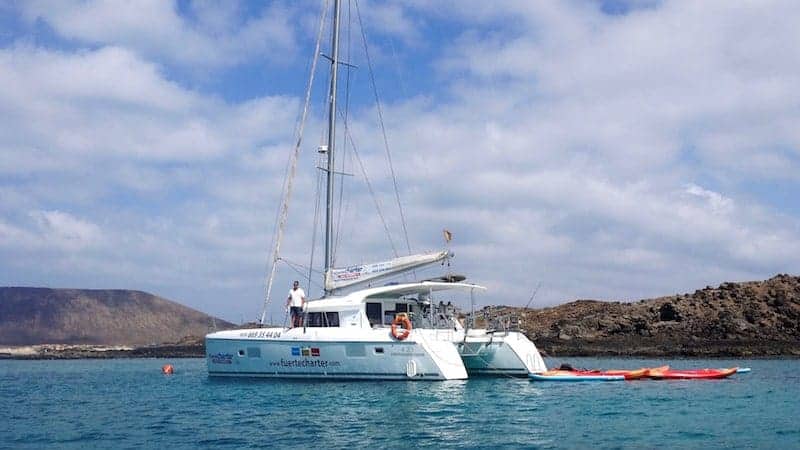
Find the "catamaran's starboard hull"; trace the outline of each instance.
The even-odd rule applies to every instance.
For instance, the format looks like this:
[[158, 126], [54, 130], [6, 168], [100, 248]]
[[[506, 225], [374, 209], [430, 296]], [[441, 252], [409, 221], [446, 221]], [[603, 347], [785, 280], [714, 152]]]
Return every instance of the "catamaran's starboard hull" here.
[[529, 373], [542, 372], [547, 370], [541, 355], [535, 345], [523, 334], [519, 332], [503, 332], [489, 333], [484, 330], [470, 330], [466, 339], [461, 338], [457, 345], [460, 354], [469, 375], [490, 376], [506, 376], [527, 377]]
[[206, 337], [206, 350], [209, 376], [329, 379], [431, 380], [466, 379], [467, 373], [452, 342], [427, 339], [419, 333], [404, 341], [398, 341], [382, 335], [389, 333], [378, 332], [370, 339], [346, 340], [329, 332], [302, 332], [302, 330], [261, 329], [257, 330], [239, 330], [211, 334]]

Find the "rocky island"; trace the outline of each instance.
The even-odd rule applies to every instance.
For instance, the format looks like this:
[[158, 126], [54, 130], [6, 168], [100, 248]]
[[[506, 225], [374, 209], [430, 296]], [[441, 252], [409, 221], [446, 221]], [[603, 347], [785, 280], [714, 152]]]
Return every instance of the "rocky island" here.
[[693, 293], [668, 296], [629, 303], [586, 300], [580, 300], [545, 309], [491, 308], [490, 314], [517, 314], [521, 328], [540, 349], [552, 356], [682, 356], [711, 357], [734, 356], [739, 357], [800, 356], [800, 277], [782, 274], [764, 281], [734, 283], [728, 282], [715, 287], [708, 286]]
[[142, 357], [204, 357], [203, 336], [210, 331], [233, 328], [233, 324], [163, 298], [145, 292], [129, 290], [62, 289], [19, 287], [0, 287], [0, 358], [33, 359]]

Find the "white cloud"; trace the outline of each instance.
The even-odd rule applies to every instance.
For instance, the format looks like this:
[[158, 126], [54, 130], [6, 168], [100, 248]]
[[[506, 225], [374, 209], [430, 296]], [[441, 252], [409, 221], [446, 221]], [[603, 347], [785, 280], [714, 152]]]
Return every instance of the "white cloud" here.
[[706, 201], [711, 211], [717, 214], [730, 212], [733, 207], [733, 200], [713, 191], [705, 189], [693, 183], [686, 184], [685, 193], [698, 197]]
[[58, 211], [36, 211], [30, 214], [37, 226], [39, 237], [46, 243], [60, 249], [76, 251], [97, 245], [102, 239], [102, 233], [99, 227], [92, 223], [76, 217], [70, 214]]
[[[419, 31], [419, 27], [409, 15], [409, 10], [404, 5], [387, 2], [364, 1], [357, 3], [361, 12], [363, 25], [370, 32], [385, 36], [397, 37], [409, 44], [417, 45], [420, 38]], [[351, 14], [357, 21], [355, 8], [352, 8]]]
[[[194, 92], [165, 79], [156, 65], [141, 59], [125, 49], [113, 47], [75, 53], [65, 53], [19, 46], [0, 50], [0, 109], [8, 125], [0, 131], [4, 144], [23, 154], [33, 151], [46, 153], [45, 158], [58, 154], [97, 159], [130, 158], [160, 161], [205, 160], [253, 146], [263, 140], [290, 135], [296, 107], [295, 100], [279, 97], [254, 99], [240, 105], [230, 105], [212, 96]], [[39, 158], [28, 163], [40, 166]]]
[[[519, 99], [520, 108], [507, 109], [508, 124], [513, 116], [540, 137], [550, 123], [570, 132], [556, 136], [544, 134], [559, 154], [592, 148], [617, 167], [628, 165], [633, 174], [646, 167], [672, 165], [688, 145], [703, 162], [727, 169], [735, 167], [748, 176], [771, 178], [798, 169], [797, 160], [783, 158], [784, 168], [767, 163], [774, 171], [755, 163], [756, 168], [743, 167], [736, 161], [751, 160], [753, 153], [770, 154], [777, 148], [791, 148], [795, 156], [800, 143], [793, 127], [786, 126], [799, 120], [797, 107], [800, 95], [794, 87], [800, 82], [800, 55], [785, 43], [799, 39], [795, 24], [800, 13], [792, 3], [776, 1], [768, 5], [731, 5], [727, 2], [665, 2], [661, 7], [638, 11], [622, 17], [609, 17], [587, 7], [575, 7], [567, 3], [499, 8], [492, 15], [511, 24], [512, 36], [499, 35], [463, 34], [448, 51], [442, 69], [447, 76], [466, 72], [474, 76], [460, 93], [476, 111], [485, 105], [488, 92], [474, 96], [471, 84], [511, 86], [512, 90], [496, 94]], [[492, 63], [486, 63], [485, 55], [491, 55]], [[509, 84], [506, 80], [519, 80], [520, 84]]]
[[285, 54], [294, 50], [293, 30], [289, 22], [292, 15], [288, 9], [276, 6], [264, 10], [260, 16], [244, 19], [240, 10], [245, 5], [232, 2], [191, 2], [189, 9], [196, 19], [197, 23], [180, 14], [177, 2], [154, 0], [123, 2], [103, 0], [75, 1], [32, 1], [21, 4], [28, 21], [42, 20], [51, 26], [62, 36], [95, 45], [106, 46], [121, 46], [135, 50], [139, 53], [171, 63], [203, 67], [226, 66], [237, 64], [249, 58], [268, 56], [270, 52]]

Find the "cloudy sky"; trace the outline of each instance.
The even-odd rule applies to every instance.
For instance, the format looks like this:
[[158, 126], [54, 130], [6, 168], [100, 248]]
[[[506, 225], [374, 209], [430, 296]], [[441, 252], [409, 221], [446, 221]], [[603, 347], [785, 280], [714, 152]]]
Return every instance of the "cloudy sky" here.
[[[412, 251], [440, 249], [442, 228], [453, 231], [453, 269], [490, 288], [478, 303], [525, 304], [536, 285], [542, 283], [533, 306], [551, 305], [579, 298], [629, 300], [685, 292], [726, 281], [763, 279], [778, 273], [800, 273], [800, 3], [793, 1], [664, 0], [448, 1], [383, 2], [362, 0], [344, 8], [343, 55], [357, 67], [341, 75], [352, 143], [342, 143], [341, 170], [347, 173], [339, 206], [337, 264], [342, 265], [385, 259], [407, 250], [370, 78], [371, 62]], [[30, 1], [0, 3], [0, 285], [141, 289], [233, 321], [254, 320], [260, 312], [281, 191], [306, 86], [322, 6], [318, 2], [150, 1]], [[313, 238], [318, 145], [323, 141], [325, 65], [320, 62], [298, 169], [283, 255], [292, 265], [280, 265], [273, 316], [283, 318], [279, 304], [292, 279], [309, 264]], [[366, 172], [390, 233], [388, 238], [364, 178]], [[320, 236], [316, 236], [315, 267], [321, 264]], [[310, 292], [319, 294], [317, 274]]]

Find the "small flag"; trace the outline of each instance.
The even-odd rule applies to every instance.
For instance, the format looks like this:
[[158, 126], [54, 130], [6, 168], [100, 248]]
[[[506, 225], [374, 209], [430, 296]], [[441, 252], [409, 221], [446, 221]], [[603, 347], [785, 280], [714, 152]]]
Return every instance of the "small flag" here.
[[302, 349], [302, 356], [311, 356], [311, 352], [310, 348], [306, 347], [305, 347], [303, 348]]
[[452, 234], [449, 230], [445, 229], [443, 231], [445, 241], [448, 243], [452, 240]]
[[292, 346], [291, 351], [292, 356], [300, 356], [300, 348], [298, 347], [293, 347]]
[[318, 348], [311, 348], [311, 356], [318, 357], [320, 356], [320, 349]]

